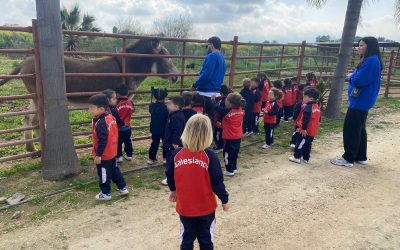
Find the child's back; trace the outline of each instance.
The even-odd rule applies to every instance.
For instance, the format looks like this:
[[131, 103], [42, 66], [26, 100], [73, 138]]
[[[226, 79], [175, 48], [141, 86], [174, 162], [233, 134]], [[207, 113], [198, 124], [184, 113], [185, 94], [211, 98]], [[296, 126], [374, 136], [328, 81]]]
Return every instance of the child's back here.
[[160, 102], [156, 101], [158, 102], [151, 103], [149, 107], [149, 111], [151, 115], [150, 128], [150, 132], [153, 134], [160, 135], [164, 135], [168, 116], [168, 112], [166, 104], [164, 102]]

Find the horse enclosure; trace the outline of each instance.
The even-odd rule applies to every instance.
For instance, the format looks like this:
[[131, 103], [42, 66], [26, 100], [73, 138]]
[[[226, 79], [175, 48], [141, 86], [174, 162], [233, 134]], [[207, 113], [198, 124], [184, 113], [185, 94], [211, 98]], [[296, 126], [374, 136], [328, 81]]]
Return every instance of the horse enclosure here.
[[[104, 42], [113, 40], [115, 44], [119, 45], [105, 51], [64, 51], [64, 57], [70, 57], [91, 59], [108, 56], [121, 59], [121, 73], [92, 73], [88, 72], [70, 73], [66, 72], [65, 77], [71, 79], [101, 77], [113, 77], [125, 83], [132, 77], [140, 77], [147, 78], [136, 90], [130, 91], [134, 96], [136, 111], [133, 117], [133, 141], [138, 144], [142, 141], [150, 139], [149, 130], [149, 116], [147, 106], [152, 100], [150, 92], [150, 86], [168, 88], [170, 96], [189, 89], [198, 74], [205, 52], [206, 40], [142, 36], [107, 33], [97, 33], [65, 30], [63, 35], [78, 36], [90, 41], [98, 39]], [[0, 64], [11, 62], [13, 67], [5, 68], [0, 68], [0, 79], [12, 81], [5, 84], [0, 83], [0, 164], [25, 158], [41, 156], [41, 146], [44, 142], [41, 136], [45, 130], [45, 120], [53, 118], [44, 116], [43, 107], [43, 94], [41, 82], [39, 62], [46, 58], [40, 58], [36, 25], [34, 19], [31, 27], [6, 27], [0, 26], [0, 31], [7, 31], [28, 33], [32, 35], [32, 48], [0, 48]], [[232, 41], [223, 41], [222, 51], [225, 56], [228, 70], [225, 82], [231, 89], [242, 87], [239, 83], [242, 77], [247, 77], [263, 71], [273, 80], [296, 76], [304, 81], [306, 72], [314, 72], [320, 82], [329, 83], [334, 71], [339, 48], [335, 46], [302, 43], [284, 44], [274, 44], [241, 42], [236, 35]], [[400, 56], [398, 44], [390, 52], [383, 51], [384, 71], [380, 96], [400, 96]], [[87, 107], [81, 106], [69, 106], [70, 120], [76, 149], [82, 149], [91, 147], [90, 138], [90, 116], [84, 111]], [[178, 73], [170, 73], [166, 74], [145, 72], [133, 73], [127, 72], [126, 61], [130, 58], [169, 58], [178, 68]], [[128, 45], [141, 39], [158, 39], [173, 53], [147, 54], [128, 53], [124, 50]], [[16, 74], [10, 73], [25, 56], [34, 56], [35, 74]], [[34, 79], [36, 83], [34, 93], [28, 93], [25, 89], [21, 80], [26, 78]], [[87, 98], [98, 92], [68, 92], [66, 98]], [[360, 60], [355, 49], [349, 64], [349, 69], [355, 67]], [[178, 76], [178, 83], [169, 83], [165, 80], [156, 79], [160, 77], [166, 78]], [[29, 101], [37, 102], [35, 110], [30, 108]], [[25, 133], [25, 139], [21, 138]]]

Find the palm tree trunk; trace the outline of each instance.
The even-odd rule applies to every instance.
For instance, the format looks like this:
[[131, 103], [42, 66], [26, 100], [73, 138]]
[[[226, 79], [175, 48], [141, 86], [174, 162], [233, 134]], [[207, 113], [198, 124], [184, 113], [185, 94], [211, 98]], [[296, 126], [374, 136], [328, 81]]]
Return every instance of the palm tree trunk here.
[[331, 88], [330, 92], [327, 106], [326, 115], [329, 118], [339, 118], [340, 114], [340, 109], [342, 101], [342, 96], [345, 79], [347, 71], [348, 61], [352, 51], [357, 28], [359, 21], [361, 8], [362, 6], [363, 0], [348, 0], [346, 15], [342, 35], [337, 64], [335, 69], [334, 76], [332, 80]]

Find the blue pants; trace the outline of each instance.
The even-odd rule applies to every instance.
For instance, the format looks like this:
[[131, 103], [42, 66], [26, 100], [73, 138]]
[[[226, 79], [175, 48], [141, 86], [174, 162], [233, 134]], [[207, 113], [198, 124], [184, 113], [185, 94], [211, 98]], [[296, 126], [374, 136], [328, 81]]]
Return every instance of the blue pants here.
[[181, 234], [180, 232], [181, 238], [181, 250], [192, 250], [194, 247], [194, 242], [197, 238], [201, 250], [210, 250], [214, 249], [213, 243], [214, 239], [215, 217], [215, 212], [205, 216], [191, 217], [180, 216], [181, 226]]
[[284, 120], [287, 121], [289, 120], [289, 118], [293, 117], [293, 111], [294, 105], [290, 106], [284, 106], [283, 110], [284, 112]]
[[217, 148], [223, 148], [223, 144], [224, 144], [222, 137], [222, 128], [215, 128], [214, 131], [214, 137], [215, 143]]
[[311, 150], [312, 146], [312, 143], [314, 139], [315, 138], [310, 136], [302, 137], [300, 135], [300, 138], [297, 143], [295, 148], [294, 157], [298, 159], [300, 159], [302, 156], [304, 160], [309, 161], [310, 157]]
[[103, 194], [111, 194], [111, 181], [112, 181], [117, 185], [118, 189], [122, 189], [126, 187], [126, 184], [122, 175], [116, 163], [116, 159], [114, 158], [115, 159], [101, 161], [101, 163], [97, 165], [96, 164], [97, 169], [97, 173], [99, 178], [99, 186]]
[[260, 113], [253, 112], [253, 132], [255, 133], [259, 133], [259, 123]]
[[274, 143], [274, 132], [275, 124], [268, 123], [264, 123], [265, 139], [265, 143], [270, 146]]
[[131, 128], [125, 130], [119, 131], [118, 144], [118, 150], [117, 157], [119, 157], [123, 155], [122, 150], [122, 146], [124, 143], [124, 152], [125, 152], [127, 156], [132, 157], [133, 153], [133, 149], [131, 137], [132, 132]]
[[297, 132], [298, 128], [296, 125], [293, 133], [292, 136], [290, 143], [292, 146], [292, 144], [296, 145], [299, 139], [300, 141], [301, 137], [301, 134]]
[[[149, 149], [149, 159], [154, 160], [156, 160], [156, 157], [158, 149], [160, 144], [160, 140], [163, 140], [163, 136], [159, 135], [152, 134], [152, 140], [151, 145]], [[168, 158], [167, 157], [167, 151], [162, 146], [162, 154], [164, 159]]]
[[224, 158], [225, 166], [227, 171], [232, 172], [237, 169], [237, 160], [240, 149], [241, 139], [229, 140], [231, 139], [225, 139], [224, 142], [223, 154]]

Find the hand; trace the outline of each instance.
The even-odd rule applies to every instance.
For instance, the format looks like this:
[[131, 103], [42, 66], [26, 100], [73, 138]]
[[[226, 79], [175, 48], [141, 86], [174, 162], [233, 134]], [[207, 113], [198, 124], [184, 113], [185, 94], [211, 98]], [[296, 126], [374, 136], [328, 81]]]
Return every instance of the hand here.
[[347, 74], [347, 78], [348, 80], [351, 76], [353, 72], [353, 70], [348, 70]]
[[176, 192], [177, 191], [174, 191], [170, 193], [169, 200], [171, 202], [176, 202], [176, 197], [177, 199]]
[[174, 149], [177, 149], [179, 146], [180, 145], [174, 144], [172, 145]]
[[262, 109], [263, 114], [264, 113], [267, 113], [266, 109]]
[[97, 165], [101, 163], [101, 157], [100, 156], [96, 156], [94, 159], [94, 163]]
[[223, 211], [227, 212], [230, 208], [230, 206], [227, 202], [226, 204], [222, 204]]
[[301, 133], [302, 137], [306, 137], [308, 135], [306, 130], [302, 130]]
[[211, 97], [211, 98], [214, 102], [216, 98], [216, 95], [214, 93]]
[[216, 125], [217, 127], [221, 127], [222, 123], [218, 121], [217, 120]]

